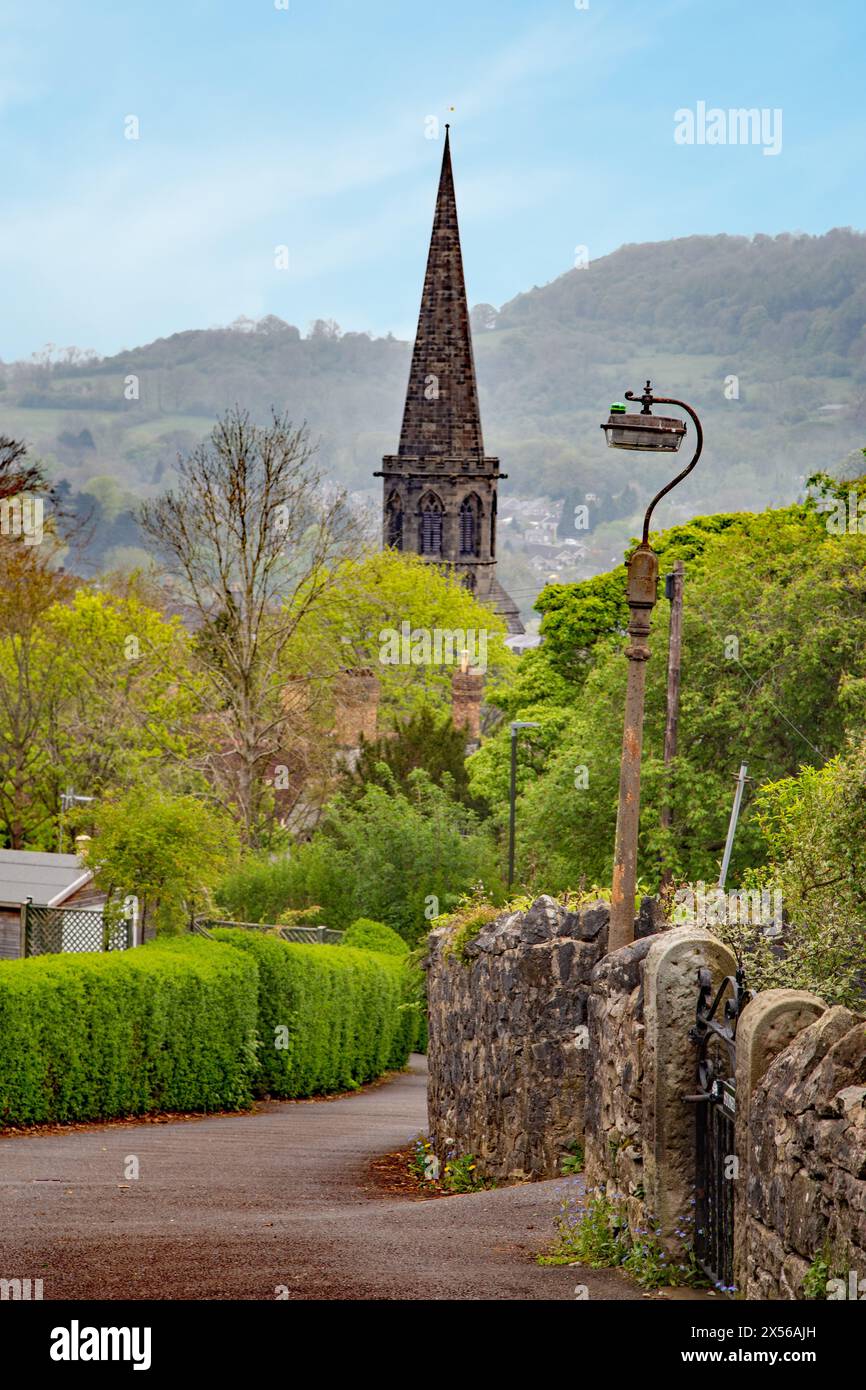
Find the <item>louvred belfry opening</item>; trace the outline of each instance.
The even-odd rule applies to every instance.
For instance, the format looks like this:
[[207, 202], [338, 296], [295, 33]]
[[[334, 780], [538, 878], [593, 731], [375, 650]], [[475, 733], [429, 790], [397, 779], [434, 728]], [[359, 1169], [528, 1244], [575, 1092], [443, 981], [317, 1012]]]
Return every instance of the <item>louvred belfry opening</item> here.
[[474, 495], [463, 500], [460, 509], [460, 551], [461, 557], [476, 557], [479, 552], [480, 530], [480, 500]]
[[401, 500], [397, 494], [392, 494], [386, 508], [386, 537], [388, 546], [394, 549], [403, 550], [403, 513]]
[[419, 538], [419, 553], [428, 556], [441, 557], [443, 548], [443, 523], [442, 504], [435, 497], [428, 497], [422, 500], [420, 519]]

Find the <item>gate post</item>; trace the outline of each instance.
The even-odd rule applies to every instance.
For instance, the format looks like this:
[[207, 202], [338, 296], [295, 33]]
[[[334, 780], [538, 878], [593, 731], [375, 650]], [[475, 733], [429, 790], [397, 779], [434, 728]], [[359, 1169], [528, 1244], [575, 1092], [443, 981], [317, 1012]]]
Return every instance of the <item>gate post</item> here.
[[645, 1191], [649, 1211], [660, 1226], [662, 1239], [673, 1246], [678, 1243], [675, 1233], [690, 1216], [695, 1189], [695, 1111], [683, 1097], [694, 1092], [696, 1079], [696, 1053], [688, 1032], [694, 1022], [699, 968], [709, 968], [715, 988], [736, 970], [736, 960], [731, 950], [704, 928], [682, 926], [663, 932], [653, 943], [647, 955], [644, 980], [645, 1000], [645, 1064], [643, 1098]]
[[825, 1013], [828, 1006], [819, 997], [806, 991], [779, 988], [762, 992], [755, 996], [744, 1009], [737, 1031], [736, 1085], [738, 1118], [735, 1133], [737, 1176], [734, 1191], [734, 1283], [741, 1297], [746, 1296], [748, 1281], [748, 1198], [750, 1182], [750, 1111], [752, 1095], [773, 1060], [799, 1032]]

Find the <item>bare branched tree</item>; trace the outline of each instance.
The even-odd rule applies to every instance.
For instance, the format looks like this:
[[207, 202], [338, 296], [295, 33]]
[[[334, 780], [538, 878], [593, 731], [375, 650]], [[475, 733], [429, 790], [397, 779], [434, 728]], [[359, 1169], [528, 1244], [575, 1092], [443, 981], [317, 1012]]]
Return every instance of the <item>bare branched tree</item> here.
[[27, 459], [27, 447], [25, 443], [0, 435], [0, 498], [7, 498], [23, 492], [44, 492], [47, 486], [41, 463]]
[[253, 424], [247, 413], [235, 407], [215, 427], [207, 441], [179, 463], [178, 487], [140, 510], [140, 524], [164, 556], [193, 607], [197, 629], [197, 653], [207, 710], [206, 770], [221, 801], [236, 812], [248, 843], [257, 844], [266, 834], [274, 800], [269, 785], [281, 749], [298, 745], [298, 722], [310, 715], [309, 702], [291, 690], [287, 669], [287, 649], [300, 624], [316, 608], [334, 582], [337, 561], [358, 551], [361, 532], [342, 495], [327, 490], [315, 464], [307, 430], [276, 414], [265, 428]]
[[[54, 562], [64, 546], [73, 554], [83, 554], [92, 533], [88, 528], [88, 518], [73, 516], [59, 504], [57, 493], [48, 480], [42, 461], [28, 457], [28, 446], [23, 442], [0, 434], [0, 504], [5, 503], [8, 508], [9, 499], [27, 496], [40, 499], [43, 506], [47, 502], [51, 509], [51, 516], [45, 519], [44, 525], [51, 538]], [[9, 517], [4, 508], [3, 520], [0, 524], [0, 539], [8, 539]]]

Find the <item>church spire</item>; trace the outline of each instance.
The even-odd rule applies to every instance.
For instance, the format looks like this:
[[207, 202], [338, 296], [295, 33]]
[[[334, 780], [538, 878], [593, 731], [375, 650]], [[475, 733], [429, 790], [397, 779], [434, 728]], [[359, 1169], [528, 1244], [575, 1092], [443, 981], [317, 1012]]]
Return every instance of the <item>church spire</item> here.
[[446, 459], [480, 464], [484, 456], [483, 443], [451, 161], [449, 128], [447, 124], [438, 193], [399, 446], [399, 456]]
[[483, 443], [451, 161], [448, 125], [416, 339], [413, 351], [398, 454], [384, 456], [382, 471], [374, 475], [383, 479], [383, 544], [392, 549], [417, 554], [436, 565], [452, 567], [478, 599], [502, 614], [512, 634], [523, 632], [517, 607], [496, 578], [496, 523], [498, 482], [502, 478], [497, 457], [485, 457]]

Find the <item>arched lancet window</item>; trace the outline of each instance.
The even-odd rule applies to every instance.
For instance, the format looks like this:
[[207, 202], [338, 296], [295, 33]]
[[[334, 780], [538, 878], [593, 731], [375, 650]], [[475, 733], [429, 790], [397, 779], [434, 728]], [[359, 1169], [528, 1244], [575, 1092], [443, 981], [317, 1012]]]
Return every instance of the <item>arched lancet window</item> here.
[[480, 500], [474, 493], [465, 498], [461, 505], [459, 515], [459, 546], [461, 556], [477, 557], [480, 553], [480, 535], [481, 507]]
[[403, 514], [402, 501], [397, 493], [392, 493], [388, 500], [386, 507], [386, 540], [389, 547], [398, 550], [403, 550]]
[[492, 499], [490, 523], [490, 557], [494, 560], [496, 553], [496, 527], [497, 505], [497, 498], [495, 492]]
[[439, 498], [434, 493], [427, 493], [421, 500], [419, 506], [419, 537], [418, 550], [421, 555], [432, 556], [441, 556], [443, 545], [443, 507]]

